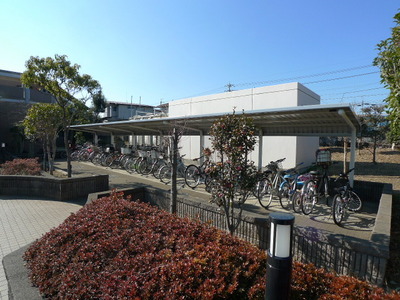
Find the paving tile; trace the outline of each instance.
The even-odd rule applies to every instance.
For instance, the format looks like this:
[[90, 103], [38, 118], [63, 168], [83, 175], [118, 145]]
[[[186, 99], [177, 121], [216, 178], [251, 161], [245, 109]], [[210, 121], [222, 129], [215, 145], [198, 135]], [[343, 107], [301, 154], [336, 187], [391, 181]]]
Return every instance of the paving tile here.
[[[0, 195], [0, 262], [8, 254], [34, 241], [42, 236], [48, 231], [62, 223], [70, 214], [75, 212], [82, 207], [76, 204], [57, 201], [42, 200], [37, 198], [25, 198], [10, 196], [6, 196]], [[8, 284], [3, 267], [1, 264], [0, 273], [0, 300], [8, 300]]]

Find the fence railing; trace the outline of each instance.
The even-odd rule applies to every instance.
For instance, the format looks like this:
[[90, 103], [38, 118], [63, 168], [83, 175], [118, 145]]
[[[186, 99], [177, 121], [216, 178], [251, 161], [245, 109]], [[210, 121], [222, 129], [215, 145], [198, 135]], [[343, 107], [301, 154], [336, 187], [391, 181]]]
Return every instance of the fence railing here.
[[[313, 263], [316, 267], [323, 268], [328, 271], [333, 271], [338, 274], [354, 276], [378, 285], [383, 285], [387, 262], [389, 258], [389, 254], [388, 243], [383, 244], [370, 241], [353, 239], [335, 235], [329, 236], [320, 232], [316, 229], [312, 234], [308, 234], [301, 228], [295, 226], [293, 244], [294, 254], [293, 259], [300, 262], [307, 263]], [[226, 221], [223, 212], [219, 211], [216, 206], [192, 199], [178, 197], [177, 206], [177, 214], [182, 217], [187, 217], [200, 220], [211, 224], [219, 229], [226, 230]], [[240, 224], [235, 233], [235, 235], [257, 246], [262, 249], [267, 249], [269, 245], [269, 228], [270, 226], [268, 218], [256, 217], [244, 215]], [[157, 192], [152, 188], [146, 188], [146, 195], [147, 201], [164, 209], [168, 210], [169, 206], [169, 192]]]
[[[293, 244], [293, 260], [305, 263], [312, 263], [317, 267], [342, 275], [354, 276], [377, 285], [382, 285], [384, 281], [387, 262], [389, 258], [389, 250], [388, 241], [381, 243], [351, 238], [340, 235], [328, 235], [315, 229], [311, 232], [305, 232], [309, 229], [300, 228], [295, 226]], [[219, 211], [217, 206], [206, 203], [199, 199], [183, 197], [178, 197], [177, 204], [177, 216], [186, 217], [208, 223], [222, 230], [226, 230], [226, 221], [223, 212]], [[269, 222], [267, 218], [244, 215], [235, 235], [265, 250], [269, 245]], [[140, 199], [165, 210], [169, 210], [170, 193], [166, 191], [147, 186], [134, 189], [122, 190], [128, 194], [133, 195], [132, 200]], [[105, 194], [90, 196], [92, 200]]]

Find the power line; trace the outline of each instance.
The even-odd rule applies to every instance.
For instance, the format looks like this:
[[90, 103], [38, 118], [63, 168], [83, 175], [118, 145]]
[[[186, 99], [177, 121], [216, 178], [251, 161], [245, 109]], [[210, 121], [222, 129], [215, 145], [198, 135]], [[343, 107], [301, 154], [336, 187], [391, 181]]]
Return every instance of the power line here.
[[304, 83], [305, 84], [311, 84], [323, 82], [338, 80], [352, 78], [356, 77], [369, 75], [379, 73], [379, 71], [374, 71], [376, 72], [371, 72], [359, 74], [349, 76], [333, 78], [329, 79], [322, 80], [310, 82]]
[[368, 64], [370, 65], [366, 65], [355, 67], [326, 72], [313, 74], [288, 78], [279, 79], [266, 81], [262, 81], [246, 83], [236, 84], [236, 86], [256, 85], [280, 82], [284, 82], [297, 81], [300, 79], [315, 77], [317, 77], [329, 75], [346, 72], [362, 69], [372, 67], [372, 65]]
[[367, 97], [383, 96], [387, 96], [389, 94], [385, 93], [380, 93], [382, 94], [368, 94], [352, 96], [343, 97], [331, 98], [322, 98], [321, 101], [341, 100], [344, 99], [360, 98]]
[[378, 88], [362, 89], [363, 90], [349, 91], [341, 92], [337, 93], [325, 94], [325, 96], [336, 95], [342, 95], [346, 94], [355, 93], [367, 91], [373, 90], [384, 89], [381, 87], [376, 87]]
[[[181, 99], [190, 98], [217, 92], [224, 92], [222, 91], [228, 92], [232, 91], [231, 87], [236, 86], [236, 87], [241, 86], [251, 85], [253, 86], [265, 84], [271, 84], [281, 82], [287, 82], [298, 81], [301, 79], [317, 77], [335, 74], [347, 72], [373, 67], [370, 63], [369, 65], [365, 65], [348, 68], [331, 71], [320, 73], [311, 74], [302, 76], [287, 78], [278, 79], [266, 81], [251, 82], [247, 83], [233, 84], [229, 83], [226, 85], [221, 87], [206, 91], [194, 94], [190, 96], [178, 98]], [[370, 72], [340, 77], [331, 78], [314, 81], [303, 83], [304, 84], [312, 84], [339, 80], [352, 78], [374, 74], [379, 73], [379, 71], [373, 71], [375, 72]], [[228, 90], [224, 90], [225, 87]]]

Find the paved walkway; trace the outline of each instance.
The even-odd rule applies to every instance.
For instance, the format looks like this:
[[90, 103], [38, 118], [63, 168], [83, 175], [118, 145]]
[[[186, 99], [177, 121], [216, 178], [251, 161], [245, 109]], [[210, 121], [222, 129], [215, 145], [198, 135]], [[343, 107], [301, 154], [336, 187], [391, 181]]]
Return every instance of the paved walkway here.
[[[18, 197], [0, 195], [0, 261], [6, 255], [34, 241], [50, 230], [63, 222], [70, 214], [75, 212], [83, 206], [76, 203], [72, 203], [44, 200], [36, 198], [26, 198], [22, 199]], [[8, 300], [8, 284], [5, 276], [3, 264], [0, 269], [0, 300]]]

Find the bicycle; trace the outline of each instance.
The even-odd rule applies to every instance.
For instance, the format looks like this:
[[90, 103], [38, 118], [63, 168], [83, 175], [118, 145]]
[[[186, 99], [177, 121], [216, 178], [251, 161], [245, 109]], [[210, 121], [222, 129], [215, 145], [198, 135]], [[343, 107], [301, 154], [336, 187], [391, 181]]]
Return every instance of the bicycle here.
[[338, 178], [334, 181], [342, 180], [346, 182], [341, 184], [341, 187], [335, 189], [336, 193], [334, 196], [332, 206], [332, 213], [334, 222], [340, 227], [345, 216], [347, 210], [354, 212], [359, 211], [362, 207], [362, 202], [360, 198], [353, 190], [351, 186], [347, 175], [355, 169], [353, 168], [344, 173], [340, 173]]
[[[207, 159], [199, 166], [197, 166], [193, 164], [187, 166], [185, 172], [185, 181], [188, 186], [193, 189], [195, 189], [200, 183], [204, 183], [206, 186], [206, 191], [208, 185], [211, 180], [210, 176], [206, 173], [206, 169], [209, 163], [209, 159]], [[205, 156], [201, 156], [201, 157], [193, 159], [193, 161], [196, 161]]]
[[298, 164], [293, 168], [285, 171], [284, 172], [283, 181], [280, 186], [279, 189], [279, 193], [280, 203], [283, 209], [288, 209], [292, 203], [292, 199], [294, 194], [299, 188], [299, 187], [303, 185], [303, 182], [298, 180], [300, 173], [298, 170], [299, 167], [305, 163], [302, 162]]
[[157, 178], [157, 176], [155, 176], [156, 171], [160, 169], [161, 166], [165, 165], [164, 159], [164, 155], [163, 155], [159, 152], [155, 149], [151, 150], [152, 151], [147, 151], [147, 155], [139, 162], [137, 168], [140, 174], [144, 175], [148, 175], [151, 174]]
[[[162, 182], [166, 184], [170, 183], [172, 174], [172, 165], [170, 161], [169, 163], [161, 167], [160, 171], [159, 172], [159, 178], [161, 181]], [[177, 163], [177, 177], [179, 177], [184, 178], [185, 174], [186, 167], [184, 164], [182, 158], [186, 155], [183, 155], [179, 157]]]
[[304, 182], [301, 194], [301, 211], [306, 215], [310, 215], [319, 199], [325, 198], [326, 204], [329, 205], [329, 180], [327, 171], [329, 166], [327, 163], [322, 165], [323, 170], [324, 170], [322, 175], [317, 171], [313, 171], [309, 172], [310, 179]]
[[[259, 179], [256, 185], [255, 191], [253, 193], [256, 197], [263, 208], [268, 209], [272, 201], [274, 196], [278, 196], [280, 201], [279, 192], [279, 187], [282, 183], [284, 181], [283, 177], [282, 162], [286, 159], [284, 158], [275, 161], [271, 161], [266, 167], [267, 169], [260, 175], [261, 179]], [[271, 178], [273, 179], [271, 183]], [[283, 207], [282, 202], [281, 205]]]

